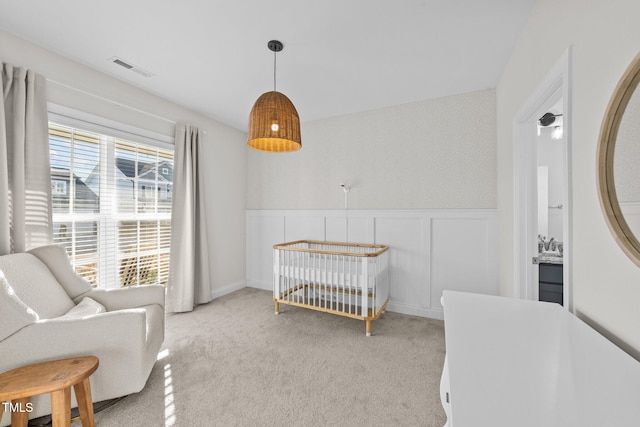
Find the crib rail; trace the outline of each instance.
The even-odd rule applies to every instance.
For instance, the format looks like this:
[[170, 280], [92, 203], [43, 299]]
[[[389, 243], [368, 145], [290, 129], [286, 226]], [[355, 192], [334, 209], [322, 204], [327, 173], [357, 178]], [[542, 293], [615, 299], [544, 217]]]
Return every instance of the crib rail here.
[[365, 257], [375, 257], [388, 250], [388, 246], [384, 245], [376, 244], [348, 243], [307, 240], [300, 240], [291, 242], [277, 244], [273, 246], [274, 249], [304, 252], [328, 254], [339, 255]]
[[366, 324], [366, 334], [371, 335], [371, 321], [377, 319], [385, 309], [389, 298], [389, 272], [388, 247], [383, 245], [302, 240], [274, 245], [274, 298], [277, 315], [279, 311], [279, 303], [305, 307], [312, 309], [364, 320]]

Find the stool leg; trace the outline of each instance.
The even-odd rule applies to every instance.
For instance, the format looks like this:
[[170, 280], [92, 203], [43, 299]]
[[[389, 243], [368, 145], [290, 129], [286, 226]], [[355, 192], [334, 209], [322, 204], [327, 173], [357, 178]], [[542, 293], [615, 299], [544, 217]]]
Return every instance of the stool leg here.
[[68, 387], [61, 390], [51, 392], [52, 416], [52, 427], [70, 427], [70, 405], [71, 401], [70, 396], [70, 388]]
[[89, 378], [87, 378], [82, 381], [74, 385], [74, 390], [83, 427], [95, 427], [94, 415]]
[[29, 414], [26, 410], [27, 405], [30, 401], [30, 397], [19, 399], [14, 399], [12, 402], [15, 408], [17, 404], [18, 411], [11, 411], [11, 427], [27, 427], [28, 423], [28, 416]]

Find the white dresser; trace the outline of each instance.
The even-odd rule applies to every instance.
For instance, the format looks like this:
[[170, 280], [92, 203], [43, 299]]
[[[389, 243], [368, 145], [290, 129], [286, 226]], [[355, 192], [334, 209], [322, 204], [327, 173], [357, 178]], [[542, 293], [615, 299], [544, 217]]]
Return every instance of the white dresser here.
[[447, 354], [441, 385], [441, 398], [448, 417], [447, 427], [640, 427], [640, 363], [631, 357], [576, 317], [557, 304], [457, 292], [445, 291], [443, 295], [446, 345]]

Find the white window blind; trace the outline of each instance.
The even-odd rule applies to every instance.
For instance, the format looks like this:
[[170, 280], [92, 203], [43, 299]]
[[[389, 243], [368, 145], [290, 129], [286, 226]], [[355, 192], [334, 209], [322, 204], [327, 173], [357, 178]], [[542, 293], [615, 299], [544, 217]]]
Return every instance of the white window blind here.
[[168, 277], [170, 249], [171, 204], [173, 188], [173, 151], [165, 146], [160, 147], [99, 132], [94, 132], [51, 122], [49, 126], [49, 135], [51, 162], [51, 181], [54, 229], [54, 242], [65, 247], [77, 272], [96, 287], [109, 288], [155, 283], [166, 284]]

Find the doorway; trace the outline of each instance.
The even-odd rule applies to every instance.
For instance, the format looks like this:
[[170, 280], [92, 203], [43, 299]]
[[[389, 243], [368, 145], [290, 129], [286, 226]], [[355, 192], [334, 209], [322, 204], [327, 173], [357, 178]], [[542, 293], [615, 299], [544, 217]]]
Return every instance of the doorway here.
[[[571, 148], [571, 126], [570, 83], [571, 49], [568, 49], [556, 63], [516, 116], [514, 122], [514, 258], [514, 293], [517, 298], [533, 300], [539, 300], [539, 235], [544, 236], [543, 247], [549, 256], [548, 246], [559, 252], [557, 244], [546, 246], [553, 236], [555, 242], [562, 242], [562, 298], [565, 308], [572, 311], [572, 272], [571, 251], [572, 247]], [[554, 116], [554, 123], [561, 124], [562, 135], [558, 136], [556, 126], [540, 126], [551, 120], [549, 113]], [[547, 114], [547, 121], [540, 120]], [[552, 182], [549, 182], [552, 167]], [[543, 134], [549, 138], [540, 138]]]

